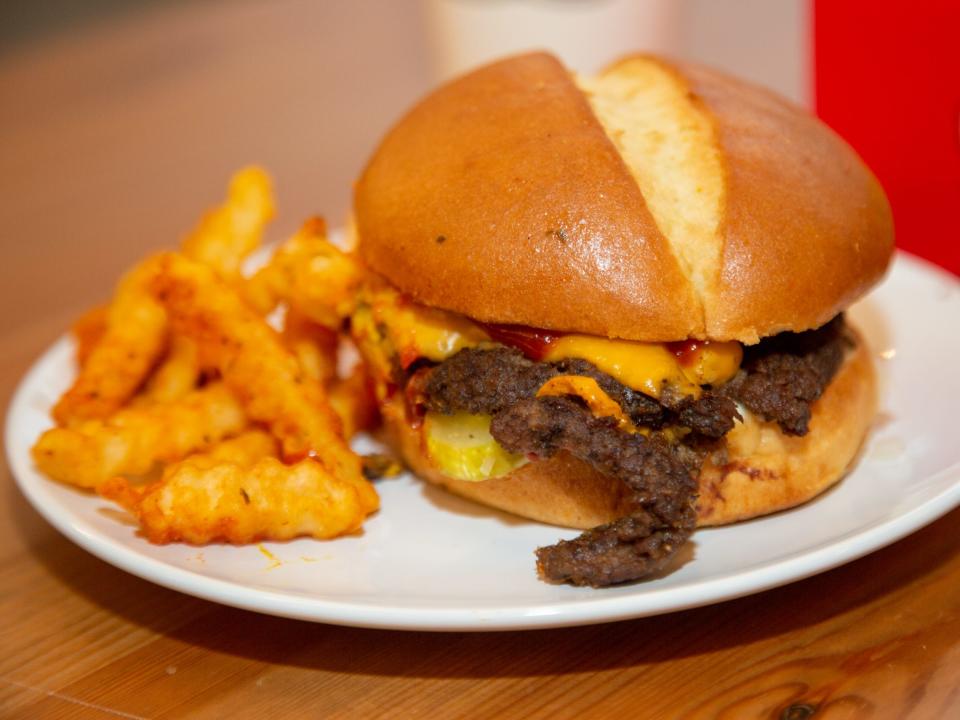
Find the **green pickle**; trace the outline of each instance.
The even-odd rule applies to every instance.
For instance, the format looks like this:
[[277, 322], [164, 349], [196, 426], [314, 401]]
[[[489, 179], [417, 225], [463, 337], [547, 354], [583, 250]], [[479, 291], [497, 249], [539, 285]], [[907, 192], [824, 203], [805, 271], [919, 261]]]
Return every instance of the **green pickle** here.
[[438, 469], [449, 477], [467, 481], [480, 481], [504, 475], [528, 462], [525, 456], [510, 453], [503, 449], [490, 434], [491, 417], [487, 415], [475, 415], [464, 413], [449, 415], [427, 413], [424, 423], [427, 452]]

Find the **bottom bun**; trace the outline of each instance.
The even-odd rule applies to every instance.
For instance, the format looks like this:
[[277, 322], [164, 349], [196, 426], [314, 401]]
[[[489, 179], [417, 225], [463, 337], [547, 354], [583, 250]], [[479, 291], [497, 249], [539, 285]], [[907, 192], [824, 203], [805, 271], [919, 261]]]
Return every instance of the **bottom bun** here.
[[[744, 419], [726, 437], [728, 451], [706, 461], [701, 471], [698, 503], [698, 526], [720, 525], [756, 517], [799, 505], [818, 495], [840, 479], [852, 463], [876, 412], [876, 380], [867, 347], [857, 335], [856, 344], [819, 400], [813, 404], [809, 431], [803, 438], [784, 435], [775, 423], [765, 422], [746, 412]], [[504, 476], [480, 482], [456, 480], [439, 473], [422, 450], [421, 433], [407, 423], [402, 400], [396, 397], [384, 407], [383, 417], [388, 439], [414, 473], [463, 497], [505, 511], [545, 523], [580, 529], [595, 527], [625, 515], [628, 509], [628, 492], [622, 482], [596, 472], [592, 467], [563, 451], [554, 457], [529, 463]]]

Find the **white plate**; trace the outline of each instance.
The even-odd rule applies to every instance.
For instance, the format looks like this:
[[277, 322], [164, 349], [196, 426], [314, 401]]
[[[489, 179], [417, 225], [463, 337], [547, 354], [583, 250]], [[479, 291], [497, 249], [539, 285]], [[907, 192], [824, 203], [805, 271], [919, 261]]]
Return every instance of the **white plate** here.
[[871, 297], [851, 311], [852, 319], [863, 329], [877, 355], [881, 382], [881, 415], [856, 470], [835, 489], [802, 508], [730, 527], [697, 531], [684, 564], [666, 577], [632, 585], [598, 590], [544, 584], [535, 578], [533, 549], [576, 533], [519, 520], [458, 500], [407, 477], [379, 482], [383, 509], [366, 523], [363, 535], [324, 542], [307, 540], [242, 547], [154, 546], [143, 540], [108, 502], [49, 481], [34, 471], [28, 448], [49, 424], [48, 409], [73, 376], [72, 342], [61, 338], [30, 370], [15, 395], [7, 418], [6, 441], [10, 464], [22, 490], [34, 507], [66, 536], [95, 555], [131, 573], [170, 588], [232, 606], [301, 619], [367, 627], [437, 630], [486, 630], [565, 626], [625, 619], [683, 609], [750, 594], [824, 571], [880, 548], [920, 528], [960, 504], [960, 446], [955, 425], [955, 406], [960, 397], [960, 375], [955, 371], [960, 352], [960, 286], [951, 276], [909, 256], [899, 255], [891, 275]]

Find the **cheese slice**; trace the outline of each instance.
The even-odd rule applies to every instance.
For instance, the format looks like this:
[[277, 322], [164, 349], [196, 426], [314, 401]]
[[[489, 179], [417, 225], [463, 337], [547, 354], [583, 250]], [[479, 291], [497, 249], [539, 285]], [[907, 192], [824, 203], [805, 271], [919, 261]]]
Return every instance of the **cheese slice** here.
[[403, 367], [408, 367], [412, 362], [421, 357], [437, 362], [443, 361], [463, 348], [475, 346], [490, 339], [488, 335], [478, 326], [466, 318], [454, 313], [421, 305], [408, 300], [395, 291], [385, 287], [366, 293], [365, 304], [369, 307], [373, 322], [382, 329], [398, 356]]
[[722, 342], [701, 343], [691, 350], [682, 354], [684, 358], [678, 361], [687, 378], [698, 385], [719, 385], [731, 379], [738, 372], [743, 356], [743, 347], [738, 341]]
[[664, 385], [669, 384], [685, 395], [698, 395], [699, 387], [690, 381], [682, 371], [675, 355], [663, 344], [622, 341], [583, 335], [565, 335], [551, 343], [544, 359], [551, 362], [572, 358], [584, 359], [627, 386], [656, 398], [660, 397]]
[[[667, 344], [617, 340], [578, 334], [561, 335], [551, 342], [543, 359], [550, 362], [574, 358], [585, 360], [630, 388], [659, 399], [666, 386], [683, 395], [699, 396], [702, 385], [718, 385], [732, 378], [739, 368], [742, 357], [742, 346], [736, 342], [702, 343], [682, 353], [682, 360]], [[389, 358], [395, 356], [404, 369], [420, 357], [440, 363], [465, 348], [491, 343], [489, 335], [474, 322], [458, 314], [421, 305], [408, 300], [386, 285], [366, 288], [354, 318], [354, 334], [378, 338], [380, 363], [388, 373]]]
[[552, 378], [542, 385], [537, 392], [536, 397], [573, 395], [582, 399], [595, 417], [611, 417], [615, 419], [619, 428], [631, 434], [636, 432], [637, 428], [618, 403], [611, 398], [599, 385], [593, 378], [583, 376], [563, 375]]
[[572, 358], [579, 358], [587, 361], [628, 387], [659, 399], [665, 386], [669, 386], [685, 395], [699, 396], [703, 384], [717, 385], [729, 380], [738, 370], [742, 357], [742, 348], [737, 342], [707, 343], [695, 348], [682, 363], [673, 351], [665, 344], [606, 339], [593, 336], [571, 334], [563, 336], [552, 342], [544, 359], [551, 362]]

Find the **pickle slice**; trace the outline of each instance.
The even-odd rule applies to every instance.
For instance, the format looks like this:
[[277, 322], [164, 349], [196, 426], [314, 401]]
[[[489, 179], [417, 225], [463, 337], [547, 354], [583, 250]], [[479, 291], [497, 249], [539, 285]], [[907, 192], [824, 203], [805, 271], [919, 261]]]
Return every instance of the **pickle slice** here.
[[522, 455], [512, 454], [503, 449], [490, 434], [491, 416], [462, 413], [451, 415], [428, 413], [424, 421], [427, 452], [438, 469], [451, 478], [469, 481], [480, 481], [504, 475], [529, 461]]

